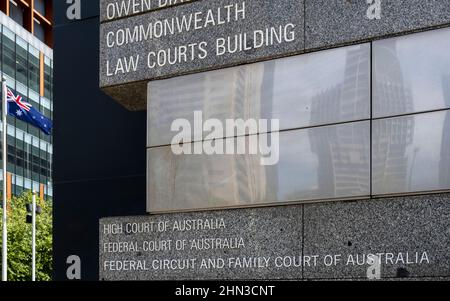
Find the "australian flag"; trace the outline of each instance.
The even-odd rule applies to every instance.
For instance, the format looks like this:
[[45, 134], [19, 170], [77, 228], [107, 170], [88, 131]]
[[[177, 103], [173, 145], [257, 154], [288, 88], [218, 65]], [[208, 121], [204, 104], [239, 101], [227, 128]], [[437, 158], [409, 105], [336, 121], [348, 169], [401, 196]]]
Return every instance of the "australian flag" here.
[[50, 135], [53, 127], [53, 124], [51, 120], [47, 118], [38, 111], [32, 107], [32, 105], [23, 101], [23, 99], [20, 95], [16, 96], [7, 88], [7, 98], [8, 114], [15, 117], [20, 120], [21, 120], [38, 128], [43, 131], [46, 135]]

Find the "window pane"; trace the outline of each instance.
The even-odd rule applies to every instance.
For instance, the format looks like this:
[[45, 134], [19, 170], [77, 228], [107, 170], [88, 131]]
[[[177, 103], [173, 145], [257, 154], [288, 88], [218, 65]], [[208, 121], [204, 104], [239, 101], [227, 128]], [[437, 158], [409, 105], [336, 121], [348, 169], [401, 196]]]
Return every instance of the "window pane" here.
[[[39, 91], [40, 85], [40, 67], [39, 52], [34, 50], [33, 49], [33, 53], [28, 53], [29, 63], [29, 88], [37, 92]], [[31, 52], [32, 47], [30, 45], [30, 52]]]
[[148, 149], [147, 186], [148, 208], [150, 212], [260, 205], [298, 201], [369, 196], [370, 192], [370, 121], [352, 123], [281, 132], [280, 136], [279, 163], [271, 166], [262, 166], [260, 155], [174, 155], [170, 147], [158, 147]]
[[373, 189], [375, 195], [386, 194], [420, 192], [450, 189], [450, 111], [442, 111], [440, 112], [428, 113], [378, 120], [374, 121], [373, 126]]
[[10, 76], [10, 77], [15, 78], [15, 68], [16, 70], [15, 61], [15, 42], [8, 37], [4, 34], [2, 36], [2, 68], [3, 72]]
[[28, 51], [22, 47], [18, 45], [17, 44], [16, 51], [16, 78], [17, 80], [25, 85], [27, 85], [28, 74], [28, 70], [27, 57]]
[[[10, 2], [10, 6], [9, 4], [10, 9], [10, 13], [9, 17], [19, 24], [19, 25], [23, 26], [24, 14], [24, 10], [22, 7], [15, 5], [14, 4]], [[5, 0], [8, 1], [10, 0]]]
[[7, 171], [13, 173], [15, 173], [15, 169], [16, 159], [14, 155], [15, 153], [15, 138], [9, 135], [7, 135]]
[[37, 38], [43, 42], [45, 42], [45, 31], [43, 25], [35, 21], [34, 22], [34, 34]]
[[41, 15], [45, 16], [46, 14], [45, 5], [45, 1], [43, 0], [34, 0], [34, 6], [35, 10], [37, 10]]
[[[35, 137], [39, 137], [39, 129], [31, 125], [28, 125], [28, 133]], [[33, 139], [33, 143], [34, 141], [36, 139]]]
[[41, 113], [46, 117], [50, 119], [51, 119], [51, 114], [50, 110], [46, 109], [48, 108], [43, 108], [42, 106], [41, 111]]
[[52, 93], [52, 70], [50, 66], [46, 64], [44, 64], [44, 96], [49, 99], [51, 99]]
[[[183, 118], [193, 122], [194, 111], [202, 111], [205, 119], [254, 119], [279, 119], [282, 130], [344, 122], [370, 118], [370, 44], [363, 44], [253, 64], [157, 81], [150, 82], [148, 86], [148, 146], [169, 145], [172, 139], [171, 124], [175, 119]], [[189, 142], [191, 137], [185, 137]]]
[[28, 93], [28, 89], [26, 85], [27, 84], [17, 83], [16, 84], [16, 91], [22, 95], [27, 95]]
[[373, 47], [374, 61], [373, 108], [375, 117], [386, 117], [396, 115], [450, 108], [450, 93], [448, 93], [450, 85], [450, 29], [448, 28], [374, 42]]
[[17, 119], [16, 122], [16, 127], [21, 130], [26, 131], [27, 131], [27, 123], [26, 123], [22, 121]]
[[23, 187], [19, 186], [16, 185], [16, 194], [19, 195], [23, 193], [24, 191]]
[[24, 142], [18, 139], [16, 141], [16, 165], [17, 163], [16, 170], [16, 174], [20, 176], [23, 176], [24, 174], [25, 160], [25, 155]]

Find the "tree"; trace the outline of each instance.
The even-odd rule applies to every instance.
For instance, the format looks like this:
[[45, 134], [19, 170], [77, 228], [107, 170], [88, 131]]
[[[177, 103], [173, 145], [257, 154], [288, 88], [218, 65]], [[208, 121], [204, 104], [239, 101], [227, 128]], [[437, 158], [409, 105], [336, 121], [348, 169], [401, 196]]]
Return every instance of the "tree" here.
[[[26, 204], [32, 204], [32, 196], [31, 192], [26, 192], [19, 196], [12, 198], [8, 208], [8, 280], [15, 281], [31, 281], [31, 275], [32, 253], [31, 249], [32, 231], [32, 225], [26, 223]], [[47, 281], [51, 280], [52, 274], [52, 200], [40, 202], [37, 199], [37, 205], [42, 206], [42, 213], [36, 216], [36, 281]], [[2, 245], [2, 238], [0, 234], [0, 250]], [[2, 212], [0, 212], [0, 219], [2, 216]], [[2, 264], [0, 259], [0, 269]], [[0, 228], [2, 231], [2, 224]]]

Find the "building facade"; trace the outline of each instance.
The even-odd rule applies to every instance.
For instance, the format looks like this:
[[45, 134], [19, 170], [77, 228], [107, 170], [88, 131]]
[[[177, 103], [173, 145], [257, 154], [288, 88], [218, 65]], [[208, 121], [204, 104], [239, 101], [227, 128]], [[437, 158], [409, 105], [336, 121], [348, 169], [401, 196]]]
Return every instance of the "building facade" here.
[[[68, 18], [71, 5], [55, 0], [55, 98], [65, 100], [56, 104], [55, 160], [54, 251], [54, 278], [58, 280], [123, 280], [300, 279], [305, 280], [380, 279], [446, 279], [450, 278], [449, 231], [450, 226], [449, 137], [449, 77], [450, 5], [442, 1], [376, 1], [375, 7], [366, 1], [294, 0], [191, 1], [174, 6], [142, 7], [141, 11], [119, 16], [117, 10], [126, 0], [81, 1], [81, 19]], [[203, 120], [280, 119], [279, 163], [271, 166], [262, 166], [258, 157], [250, 154], [194, 154], [176, 155], [171, 148], [174, 135], [170, 127], [176, 119], [186, 119], [194, 126], [194, 112], [203, 112]], [[171, 24], [172, 17], [215, 13], [225, 2], [246, 4], [246, 20], [183, 32], [125, 44], [125, 31], [157, 24]], [[207, 41], [209, 56], [177, 61], [172, 53]], [[226, 134], [209, 140], [202, 136], [192, 144], [193, 133], [183, 142], [191, 148], [204, 142], [231, 140]], [[75, 254], [80, 259], [81, 273], [78, 278], [67, 273]], [[125, 72], [124, 58], [141, 57], [135, 72]], [[282, 24], [295, 24], [295, 41], [289, 38], [289, 25], [281, 36], [278, 30]], [[243, 33], [247, 33], [248, 50], [235, 51]], [[217, 55], [214, 46], [226, 40], [228, 54]], [[137, 246], [120, 251], [114, 247], [135, 241]], [[83, 123], [73, 126], [74, 117], [83, 114]], [[378, 268], [369, 259], [375, 254], [380, 258]], [[379, 269], [379, 275], [370, 275], [370, 268]], [[159, 62], [152, 53], [161, 53]], [[77, 148], [73, 145], [88, 145], [92, 147]]]
[[[222, 9], [222, 2], [199, 0], [172, 7], [144, 7], [145, 14], [114, 15], [121, 0], [104, 0], [100, 8], [100, 88], [129, 110], [147, 110], [147, 215], [104, 218], [100, 220], [100, 280], [199, 280], [274, 279], [293, 280], [421, 278], [448, 278], [448, 223], [450, 183], [448, 177], [450, 99], [448, 95], [450, 60], [449, 3], [428, 1], [416, 10], [399, 1], [343, 1], [315, 0], [229, 1], [234, 18], [215, 23], [211, 15]], [[109, 245], [133, 239], [139, 243], [145, 240], [141, 249], [117, 252]], [[189, 17], [196, 15], [195, 30], [189, 27], [170, 30], [177, 16]], [[161, 225], [148, 231], [119, 230], [121, 226], [135, 223]], [[268, 141], [268, 132], [271, 140], [272, 164], [262, 164], [260, 159], [268, 155], [257, 139]], [[276, 119], [280, 128], [250, 128], [249, 122]], [[149, 239], [157, 243], [174, 241], [180, 244], [162, 250], [146, 246]], [[150, 28], [147, 35], [129, 38], [133, 28]], [[138, 62], [132, 68], [122, 67], [133, 58]], [[246, 18], [237, 20], [243, 10]], [[240, 141], [241, 152], [234, 147]], [[196, 45], [202, 54], [195, 55]], [[212, 237], [216, 245], [207, 244]], [[186, 49], [193, 50], [185, 57]]]
[[[0, 67], [2, 76], [6, 79], [8, 87], [17, 95], [21, 95], [23, 99], [47, 117], [53, 120], [53, 84], [53, 58], [51, 22], [52, 8], [51, 1], [35, 0], [22, 1], [2, 0], [0, 16], [1, 31]], [[7, 140], [8, 145], [7, 180], [7, 186], [10, 193], [15, 196], [29, 189], [40, 193], [41, 198], [52, 198], [53, 194], [52, 183], [52, 161], [53, 147], [52, 136], [46, 135], [33, 126], [8, 115]]]

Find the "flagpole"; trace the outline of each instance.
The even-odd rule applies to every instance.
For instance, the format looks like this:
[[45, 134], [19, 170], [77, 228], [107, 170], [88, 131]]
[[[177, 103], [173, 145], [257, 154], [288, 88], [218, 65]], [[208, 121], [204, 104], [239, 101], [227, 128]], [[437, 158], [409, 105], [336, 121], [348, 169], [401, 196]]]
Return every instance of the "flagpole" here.
[[37, 192], [33, 191], [32, 200], [32, 281], [35, 281], [36, 275], [36, 193]]
[[2, 146], [3, 180], [2, 205], [3, 209], [2, 222], [2, 281], [7, 281], [7, 203], [6, 199], [7, 191], [6, 193], [7, 187], [6, 183], [7, 175], [7, 143], [6, 139], [7, 135], [7, 113], [6, 92], [7, 94], [6, 85], [6, 80], [3, 76], [1, 80], [2, 82]]

